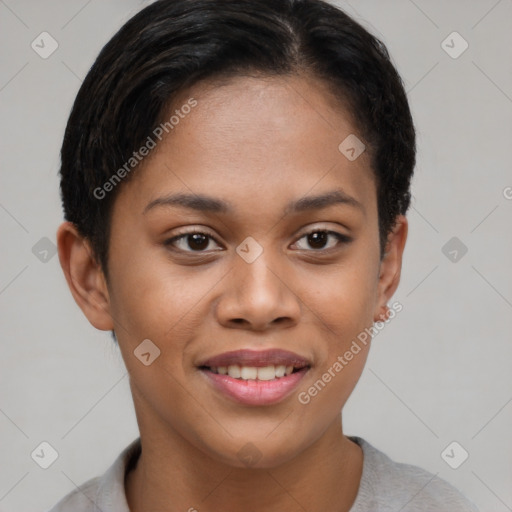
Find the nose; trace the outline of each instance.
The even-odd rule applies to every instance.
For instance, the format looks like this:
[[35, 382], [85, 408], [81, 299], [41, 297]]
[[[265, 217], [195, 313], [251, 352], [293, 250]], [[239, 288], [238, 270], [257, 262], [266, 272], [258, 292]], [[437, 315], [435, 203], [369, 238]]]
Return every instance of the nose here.
[[256, 331], [261, 331], [278, 327], [285, 328], [297, 324], [301, 311], [301, 301], [294, 291], [293, 275], [283, 269], [284, 265], [278, 266], [271, 262], [265, 250], [254, 262], [248, 263], [238, 256], [235, 257], [233, 270], [225, 281], [225, 287], [217, 303], [216, 313], [219, 323], [225, 327], [249, 329]]

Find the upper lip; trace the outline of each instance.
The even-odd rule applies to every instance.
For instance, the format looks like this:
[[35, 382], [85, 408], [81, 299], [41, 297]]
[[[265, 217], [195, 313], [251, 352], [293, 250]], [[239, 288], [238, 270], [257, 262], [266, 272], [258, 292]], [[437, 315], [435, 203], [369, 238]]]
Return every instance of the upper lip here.
[[214, 367], [236, 365], [250, 367], [263, 367], [272, 365], [276, 366], [280, 365], [289, 366], [294, 366], [294, 368], [301, 368], [312, 365], [306, 358], [302, 357], [295, 353], [285, 350], [280, 349], [252, 350], [244, 349], [222, 353], [203, 361], [197, 366], [208, 367]]

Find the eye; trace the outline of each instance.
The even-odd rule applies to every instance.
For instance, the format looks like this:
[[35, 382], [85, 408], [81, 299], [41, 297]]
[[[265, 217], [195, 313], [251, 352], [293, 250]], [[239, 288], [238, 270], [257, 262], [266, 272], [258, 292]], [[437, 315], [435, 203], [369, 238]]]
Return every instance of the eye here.
[[212, 240], [217, 243], [213, 237], [205, 232], [197, 231], [192, 231], [183, 233], [169, 239], [163, 243], [167, 246], [177, 247], [179, 251], [188, 252], [206, 252]]
[[[349, 243], [352, 239], [345, 235], [334, 231], [317, 229], [302, 236], [294, 245], [298, 245], [299, 241], [305, 239], [307, 244], [311, 247], [313, 251], [336, 249], [336, 246]], [[308, 250], [312, 250], [307, 247], [299, 247], [299, 249]]]

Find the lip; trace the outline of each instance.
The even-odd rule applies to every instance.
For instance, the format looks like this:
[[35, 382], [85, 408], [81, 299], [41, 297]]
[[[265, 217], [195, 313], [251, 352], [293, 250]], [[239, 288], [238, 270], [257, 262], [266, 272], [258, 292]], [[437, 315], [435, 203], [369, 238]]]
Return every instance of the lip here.
[[[240, 404], [252, 406], [260, 406], [274, 404], [283, 400], [295, 390], [312, 365], [307, 359], [289, 351], [278, 349], [271, 349], [262, 351], [248, 350], [239, 350], [225, 353], [214, 356], [202, 362], [198, 367], [201, 373], [205, 376], [207, 381], [217, 391], [228, 398]], [[230, 366], [235, 364], [240, 366], [261, 367], [272, 365], [294, 366], [295, 371], [289, 375], [271, 380], [246, 380], [233, 378], [228, 375], [223, 375], [210, 371], [208, 367]]]
[[224, 353], [214, 356], [200, 363], [198, 367], [214, 367], [235, 365], [255, 367], [263, 367], [271, 365], [278, 365], [293, 366], [296, 368], [302, 368], [306, 366], [311, 366], [311, 362], [295, 353], [285, 350], [280, 349], [252, 350], [244, 349]]
[[260, 406], [274, 404], [283, 400], [294, 391], [302, 379], [309, 370], [308, 366], [287, 376], [268, 381], [235, 379], [227, 375], [216, 374], [205, 369], [200, 370], [215, 389], [234, 401], [245, 405], [256, 406]]

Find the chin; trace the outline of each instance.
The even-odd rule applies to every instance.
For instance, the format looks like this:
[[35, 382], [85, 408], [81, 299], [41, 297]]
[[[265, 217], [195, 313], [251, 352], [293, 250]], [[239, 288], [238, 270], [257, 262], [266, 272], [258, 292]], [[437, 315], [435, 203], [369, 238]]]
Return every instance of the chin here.
[[212, 458], [226, 465], [234, 468], [255, 469], [270, 469], [278, 467], [294, 459], [305, 447], [300, 444], [298, 439], [295, 439], [292, 445], [289, 438], [285, 439], [276, 435], [272, 440], [267, 434], [262, 435], [260, 430], [260, 434], [248, 435], [238, 438], [227, 438], [220, 449], [218, 445], [213, 447], [210, 442], [207, 450]]

